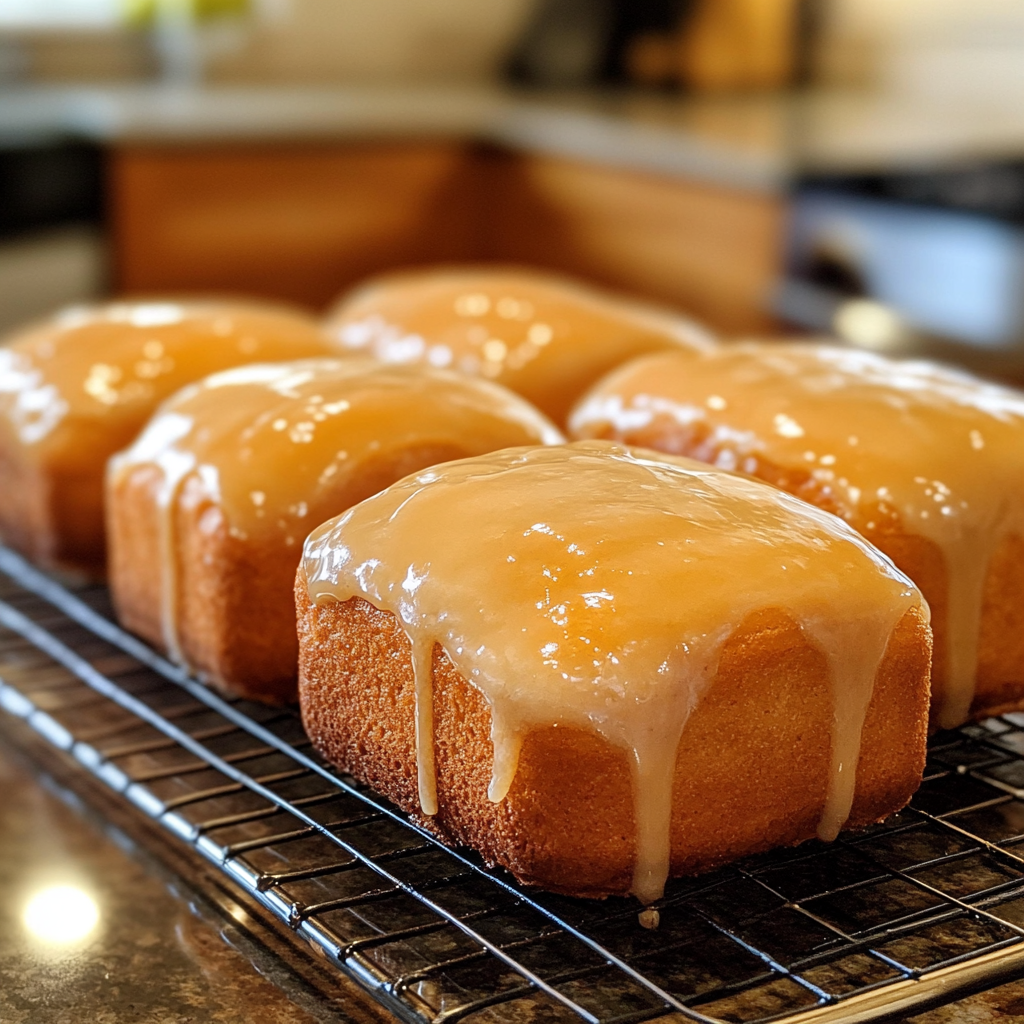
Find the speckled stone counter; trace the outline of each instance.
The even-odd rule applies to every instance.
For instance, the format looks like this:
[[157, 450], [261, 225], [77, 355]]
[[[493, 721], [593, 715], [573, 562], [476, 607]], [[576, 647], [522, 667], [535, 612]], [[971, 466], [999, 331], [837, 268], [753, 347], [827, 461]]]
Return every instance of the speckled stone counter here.
[[1007, 1024], [1024, 1021], [1024, 982], [1013, 982], [936, 1010], [905, 1019], [906, 1024]]
[[[356, 1007], [334, 1006], [271, 963], [258, 964], [261, 973], [274, 976], [289, 992], [262, 976], [247, 956], [227, 942], [223, 935], [245, 949], [245, 936], [197, 902], [197, 895], [176, 881], [162, 866], [16, 748], [0, 719], [0, 937], [0, 1023], [5, 1024], [187, 1024], [259, 1022], [263, 1024], [307, 1024], [366, 1019]], [[24, 914], [32, 898], [54, 886], [66, 886], [92, 899], [99, 916], [94, 927], [78, 941], [54, 942], [34, 937]]]
[[[325, 998], [251, 939], [152, 855], [67, 787], [74, 778], [55, 778], [18, 748], [0, 711], [0, 941], [0, 1024], [151, 1024], [243, 1024], [328, 1024], [392, 1020], [368, 1006], [361, 994], [332, 999]], [[99, 916], [94, 927], [78, 941], [55, 943], [34, 938], [25, 920], [25, 909], [34, 896], [55, 886], [68, 886], [92, 899]], [[935, 1010], [903, 1019], [899, 1024], [1002, 1024], [1024, 1020], [1024, 979]]]

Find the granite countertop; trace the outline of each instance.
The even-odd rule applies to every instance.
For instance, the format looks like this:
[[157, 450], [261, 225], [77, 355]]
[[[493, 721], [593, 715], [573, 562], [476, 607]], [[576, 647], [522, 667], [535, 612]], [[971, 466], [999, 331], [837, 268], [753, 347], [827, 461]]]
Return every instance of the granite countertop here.
[[[244, 1024], [363, 1024], [384, 1018], [383, 1011], [367, 1013], [369, 999], [360, 993], [349, 1000], [326, 1000], [248, 936], [239, 925], [167, 869], [149, 851], [90, 807], [66, 784], [19, 750], [6, 713], [0, 711], [0, 906], [0, 1023], [5, 1024]], [[45, 937], [47, 923], [68, 927], [82, 920], [76, 897], [97, 915], [94, 926], [75, 942]], [[32, 899], [62, 886], [60, 903], [50, 917], [27, 917]]]
[[0, 93], [0, 146], [73, 138], [109, 145], [147, 143], [170, 144], [452, 137], [496, 144], [522, 151], [551, 154], [770, 193], [782, 191], [806, 172], [844, 173], [1024, 156], [1024, 108], [998, 97], [954, 103], [876, 94], [827, 92], [699, 98], [639, 93], [524, 93], [490, 87], [177, 87], [141, 85], [116, 87], [18, 87]]
[[[104, 1024], [240, 1024], [365, 1024], [386, 1019], [383, 1011], [372, 1011], [361, 994], [327, 1000], [245, 936], [233, 920], [174, 877], [151, 853], [83, 801], [72, 787], [75, 777], [56, 777], [20, 750], [4, 711], [0, 711], [0, 858], [0, 1021], [4, 1024], [65, 1024], [71, 1020]], [[89, 895], [99, 916], [94, 927], [77, 942], [55, 943], [34, 938], [24, 915], [32, 897], [58, 884]], [[936, 1010], [906, 1018], [896, 1024], [1002, 1024], [1024, 1020], [1024, 981], [1015, 981]]]

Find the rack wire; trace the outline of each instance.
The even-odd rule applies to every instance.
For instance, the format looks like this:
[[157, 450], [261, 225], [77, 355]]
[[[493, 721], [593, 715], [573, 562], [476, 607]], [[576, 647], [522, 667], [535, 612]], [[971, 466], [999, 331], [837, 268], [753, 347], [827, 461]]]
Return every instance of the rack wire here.
[[586, 1021], [595, 1024], [632, 1024], [652, 1020], [732, 1022], [878, 1020], [943, 1001], [1024, 971], [1024, 715], [1009, 715], [934, 737], [924, 783], [909, 808], [873, 828], [756, 857], [699, 878], [672, 881], [660, 903], [658, 929], [641, 928], [634, 900], [579, 900], [521, 889], [501, 870], [488, 870], [473, 854], [447, 849], [393, 807], [317, 757], [295, 712], [224, 697], [203, 686], [115, 624], [104, 587], [67, 588], [0, 547], [0, 709], [21, 719], [183, 843], [198, 851], [267, 909], [399, 1017], [409, 1022]]

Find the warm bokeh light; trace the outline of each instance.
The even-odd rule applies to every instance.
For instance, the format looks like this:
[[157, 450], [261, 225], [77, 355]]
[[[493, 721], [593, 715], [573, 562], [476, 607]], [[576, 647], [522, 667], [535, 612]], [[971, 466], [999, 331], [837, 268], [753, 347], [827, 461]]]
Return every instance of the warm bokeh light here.
[[94, 931], [100, 919], [99, 906], [90, 895], [78, 887], [69, 885], [57, 885], [45, 888], [34, 894], [27, 903], [23, 915], [24, 926], [34, 938], [48, 943], [64, 945], [81, 941]]
[[857, 346], [883, 352], [896, 347], [903, 337], [904, 328], [898, 316], [886, 306], [868, 299], [854, 299], [843, 303], [836, 313], [833, 326], [837, 333], [847, 341]]

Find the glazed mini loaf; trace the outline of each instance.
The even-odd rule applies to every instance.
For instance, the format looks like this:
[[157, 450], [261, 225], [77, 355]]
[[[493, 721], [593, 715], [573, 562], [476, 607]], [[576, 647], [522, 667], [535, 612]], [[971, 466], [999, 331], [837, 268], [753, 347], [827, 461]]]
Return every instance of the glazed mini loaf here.
[[219, 373], [178, 393], [162, 406], [132, 447], [111, 459], [108, 476], [110, 585], [120, 621], [210, 682], [247, 697], [279, 703], [294, 699], [297, 656], [293, 584], [303, 542], [310, 529], [410, 472], [447, 460], [513, 445], [561, 442], [559, 432], [526, 402], [496, 385], [438, 370], [383, 366], [363, 360], [313, 360], [279, 364], [257, 364]]
[[843, 517], [884, 552], [920, 586], [931, 608], [934, 633], [933, 718], [942, 727], [1024, 706], [1024, 395], [922, 362], [896, 362], [877, 355], [835, 347], [798, 344], [746, 344], [686, 360], [654, 356], [623, 367], [596, 386], [572, 415], [573, 436], [610, 438], [692, 457], [757, 476]]
[[0, 352], [0, 538], [43, 565], [101, 574], [104, 567], [103, 476], [107, 457], [131, 442], [160, 401], [184, 385], [214, 371], [247, 362], [326, 355], [333, 349], [315, 321], [289, 309], [255, 304], [148, 302], [70, 309], [14, 337]]
[[686, 460], [596, 442], [550, 448], [514, 449], [451, 463], [406, 478], [311, 533], [296, 580], [300, 646], [299, 698], [307, 731], [321, 753], [398, 804], [446, 841], [469, 845], [525, 882], [568, 893], [592, 896], [632, 892], [645, 902], [658, 897], [669, 875], [694, 873], [750, 853], [873, 822], [903, 806], [919, 784], [925, 751], [930, 643], [926, 606], [915, 586], [846, 523], [767, 485]]
[[327, 328], [344, 349], [390, 362], [407, 362], [446, 367], [500, 382], [525, 397], [561, 425], [574, 401], [603, 374], [630, 358], [656, 350], [699, 351], [713, 344], [710, 334], [693, 323], [554, 275], [522, 269], [450, 267], [395, 273], [373, 280], [343, 299], [328, 318]]

